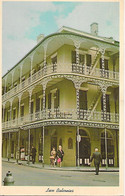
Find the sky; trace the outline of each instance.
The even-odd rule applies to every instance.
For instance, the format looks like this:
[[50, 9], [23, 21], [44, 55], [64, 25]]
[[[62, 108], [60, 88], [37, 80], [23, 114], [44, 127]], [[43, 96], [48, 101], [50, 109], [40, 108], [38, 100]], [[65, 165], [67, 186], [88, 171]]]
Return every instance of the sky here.
[[65, 2], [61, 1], [57, 2], [53, 1], [45, 2], [46, 1], [36, 2], [38, 1], [29, 2], [19, 1], [21, 2], [11, 1], [6, 1], [2, 3], [2, 75], [6, 74], [6, 72], [19, 62], [37, 43], [37, 36], [40, 34], [44, 34], [44, 36], [57, 32], [62, 26], [65, 26], [77, 29], [86, 32], [90, 33], [90, 25], [94, 22], [98, 22], [99, 28], [98, 36], [111, 37], [118, 41], [119, 39], [119, 2], [83, 2], [75, 1]]

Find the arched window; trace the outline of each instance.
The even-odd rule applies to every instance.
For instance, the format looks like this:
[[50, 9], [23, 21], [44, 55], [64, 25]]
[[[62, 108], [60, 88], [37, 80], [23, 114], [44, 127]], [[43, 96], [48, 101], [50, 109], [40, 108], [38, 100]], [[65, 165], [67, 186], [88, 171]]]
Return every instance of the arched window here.
[[68, 149], [73, 149], [73, 140], [74, 139], [70, 138], [68, 140]]
[[63, 146], [62, 145], [62, 138], [60, 138], [59, 141], [59, 145]]

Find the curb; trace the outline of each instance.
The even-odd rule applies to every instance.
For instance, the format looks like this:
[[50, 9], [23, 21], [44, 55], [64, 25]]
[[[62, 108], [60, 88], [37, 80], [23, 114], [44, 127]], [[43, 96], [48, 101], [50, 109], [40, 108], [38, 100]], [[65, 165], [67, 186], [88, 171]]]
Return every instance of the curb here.
[[[42, 166], [41, 164], [41, 167], [36, 166], [34, 165], [30, 165], [20, 162], [18, 163], [11, 161], [8, 162], [7, 160], [2, 160], [2, 162], [15, 163], [13, 164], [21, 165], [34, 168], [42, 169], [46, 170], [61, 171], [67, 171], [82, 172], [95, 172], [95, 169], [80, 169], [82, 168], [76, 169], [71, 169], [59, 168], [57, 167], [58, 168], [53, 168], [49, 167], [51, 168], [47, 167], [47, 168]], [[103, 169], [105, 170], [101, 169], [100, 168], [99, 172], [119, 172], [119, 169]]]

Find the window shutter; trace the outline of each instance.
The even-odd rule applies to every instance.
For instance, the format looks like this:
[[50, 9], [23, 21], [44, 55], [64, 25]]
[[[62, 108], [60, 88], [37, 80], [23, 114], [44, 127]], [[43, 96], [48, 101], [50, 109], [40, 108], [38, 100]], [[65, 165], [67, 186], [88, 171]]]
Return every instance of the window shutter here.
[[91, 55], [87, 54], [87, 66], [91, 66]]
[[43, 109], [43, 97], [41, 100], [41, 112]]
[[49, 93], [48, 96], [48, 109], [51, 109], [51, 93]]
[[60, 97], [58, 96], [60, 95], [59, 88], [56, 92], [56, 98], [54, 100], [54, 108], [58, 108], [59, 106], [59, 101]]
[[80, 54], [79, 55], [79, 63], [83, 65], [84, 63], [84, 55]]
[[85, 110], [87, 110], [87, 91], [84, 91], [80, 90], [79, 93], [79, 108]]
[[21, 117], [25, 116], [24, 115], [24, 106], [25, 105], [21, 106]]
[[36, 111], [37, 113], [40, 109], [40, 98], [37, 98], [36, 101]]
[[33, 107], [34, 103], [32, 101], [31, 103], [31, 115], [33, 112]]
[[102, 58], [100, 58], [100, 69], [102, 69]]
[[104, 61], [105, 66], [105, 70], [109, 70], [108, 67], [108, 60], [106, 58]]
[[72, 51], [72, 63], [76, 63], [76, 51]]

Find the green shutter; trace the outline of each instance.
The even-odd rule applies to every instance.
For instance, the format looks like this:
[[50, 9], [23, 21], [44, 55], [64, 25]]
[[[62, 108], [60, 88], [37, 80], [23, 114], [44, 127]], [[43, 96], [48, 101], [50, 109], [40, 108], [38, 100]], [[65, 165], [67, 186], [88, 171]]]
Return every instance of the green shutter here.
[[54, 100], [54, 108], [58, 108], [59, 106], [59, 97], [60, 99], [59, 94], [60, 94], [59, 89], [56, 91], [56, 98]]
[[87, 110], [87, 91], [85, 91], [79, 90], [79, 108], [85, 110]]
[[72, 63], [76, 63], [76, 51], [72, 51]]
[[84, 55], [80, 54], [79, 55], [79, 63], [83, 65], [84, 63]]
[[48, 109], [51, 109], [51, 93], [49, 93], [48, 96]]
[[91, 66], [91, 55], [87, 54], [87, 66]]
[[36, 112], [40, 110], [40, 98], [37, 98], [36, 101]]

